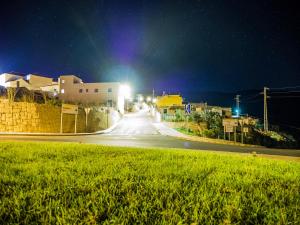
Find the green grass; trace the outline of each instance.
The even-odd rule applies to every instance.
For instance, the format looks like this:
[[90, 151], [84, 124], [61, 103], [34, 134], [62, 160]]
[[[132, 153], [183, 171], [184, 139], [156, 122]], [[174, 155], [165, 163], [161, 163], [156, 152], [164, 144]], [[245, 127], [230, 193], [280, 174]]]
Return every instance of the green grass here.
[[177, 129], [177, 131], [182, 133], [185, 134], [195, 136], [200, 136], [198, 135], [190, 129], [182, 128], [175, 128], [176, 131]]
[[300, 224], [300, 163], [231, 154], [221, 154], [197, 151], [158, 149], [142, 149], [111, 147], [106, 147], [97, 145], [50, 143], [17, 143], [1, 142], [0, 150], [0, 224], [92, 224], [96, 223], [111, 224], [289, 224]]

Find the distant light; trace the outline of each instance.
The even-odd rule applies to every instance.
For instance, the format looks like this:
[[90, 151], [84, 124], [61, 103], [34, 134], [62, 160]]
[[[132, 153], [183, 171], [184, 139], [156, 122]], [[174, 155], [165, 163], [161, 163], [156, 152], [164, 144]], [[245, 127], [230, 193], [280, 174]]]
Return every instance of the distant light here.
[[240, 113], [240, 110], [239, 109], [235, 109], [236, 116], [239, 117]]
[[124, 96], [125, 99], [130, 99], [131, 95], [131, 89], [129, 85], [125, 84], [123, 85], [121, 85], [120, 90], [121, 96]]
[[157, 101], [157, 99], [155, 98], [151, 100], [153, 101], [151, 102], [156, 103]]
[[141, 102], [145, 99], [144, 98], [142, 95], [140, 95], [138, 100]]
[[152, 99], [149, 95], [147, 98], [147, 102], [150, 102]]

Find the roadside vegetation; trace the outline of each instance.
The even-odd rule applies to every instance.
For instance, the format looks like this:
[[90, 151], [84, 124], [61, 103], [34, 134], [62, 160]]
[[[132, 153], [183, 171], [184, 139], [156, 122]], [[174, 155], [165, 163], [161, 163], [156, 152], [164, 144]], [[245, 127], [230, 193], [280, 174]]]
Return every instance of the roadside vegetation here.
[[158, 149], [146, 149], [111, 147], [95, 145], [59, 143], [39, 143], [21, 142], [17, 143], [1, 142], [0, 147], [0, 224], [93, 224], [97, 223], [110, 224], [288, 224], [300, 224], [300, 163], [268, 159], [244, 155], [182, 150]]
[[[178, 110], [175, 115], [170, 118], [166, 117], [163, 119], [167, 122], [171, 122], [173, 127], [180, 132], [190, 135], [210, 138], [219, 139], [223, 139], [224, 135], [224, 130], [222, 122], [222, 117], [219, 113], [215, 112], [208, 111], [198, 112], [194, 112], [190, 115], [186, 116], [182, 110]], [[279, 130], [275, 131], [263, 132], [262, 125], [259, 121], [257, 124], [251, 124], [247, 125], [249, 132], [246, 134], [244, 134], [243, 141], [244, 143], [249, 144], [260, 145], [268, 147], [279, 148], [299, 148], [300, 144], [293, 136]], [[237, 141], [241, 143], [241, 127], [237, 126]], [[233, 133], [231, 136], [231, 140], [233, 140]], [[226, 138], [228, 140], [228, 134]]]

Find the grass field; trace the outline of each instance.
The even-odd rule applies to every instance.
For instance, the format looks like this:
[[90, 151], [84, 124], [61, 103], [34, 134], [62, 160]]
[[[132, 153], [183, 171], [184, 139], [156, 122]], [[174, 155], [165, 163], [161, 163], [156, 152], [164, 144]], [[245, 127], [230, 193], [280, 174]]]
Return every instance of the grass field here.
[[142, 149], [111, 147], [107, 147], [96, 145], [52, 143], [17, 143], [1, 142], [0, 150], [0, 224], [92, 224], [96, 223], [113, 224], [300, 224], [300, 163], [231, 154], [213, 153], [197, 151], [158, 149]]

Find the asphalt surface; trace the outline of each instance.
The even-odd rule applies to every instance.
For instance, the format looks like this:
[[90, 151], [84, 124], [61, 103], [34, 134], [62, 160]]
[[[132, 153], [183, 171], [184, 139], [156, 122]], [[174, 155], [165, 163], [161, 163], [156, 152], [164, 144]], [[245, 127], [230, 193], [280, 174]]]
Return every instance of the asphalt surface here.
[[117, 146], [148, 147], [147, 148], [155, 147], [178, 148], [201, 150], [206, 150], [228, 152], [250, 153], [254, 151], [258, 154], [276, 155], [287, 156], [300, 157], [300, 150], [286, 149], [273, 149], [262, 147], [246, 147], [231, 145], [207, 143], [203, 142], [191, 141], [169, 136], [163, 136], [155, 127], [152, 118], [145, 112], [140, 112], [135, 114], [126, 115], [120, 123], [116, 126], [114, 130], [107, 134], [74, 136], [33, 136], [11, 135], [0, 135], [0, 140], [11, 141], [36, 141], [59, 142], [72, 142], [89, 143], [106, 145]]

